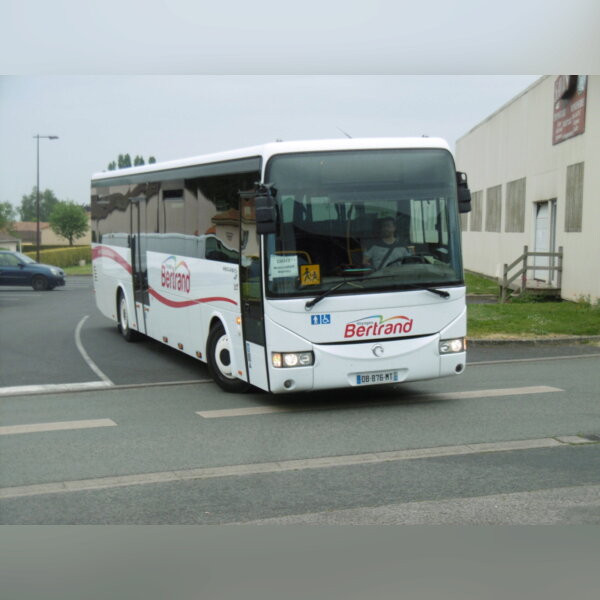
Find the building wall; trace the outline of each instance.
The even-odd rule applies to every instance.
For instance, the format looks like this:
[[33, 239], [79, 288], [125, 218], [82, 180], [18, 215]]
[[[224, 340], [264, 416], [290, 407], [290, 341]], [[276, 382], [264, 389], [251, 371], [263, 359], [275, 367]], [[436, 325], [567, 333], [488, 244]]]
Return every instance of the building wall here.
[[4, 249], [14, 251], [20, 251], [21, 247], [20, 240], [16, 239], [11, 236], [5, 235], [0, 234], [0, 249]]
[[[504, 263], [510, 264], [521, 255], [525, 244], [533, 252], [535, 244], [535, 221], [538, 202], [556, 199], [556, 249], [562, 245], [564, 252], [562, 287], [562, 296], [566, 299], [588, 298], [593, 301], [600, 301], [600, 270], [597, 266], [597, 259], [600, 255], [600, 170], [597, 166], [600, 162], [600, 76], [588, 76], [585, 132], [556, 145], [552, 145], [555, 76], [547, 76], [540, 79], [514, 99], [457, 141], [456, 156], [458, 170], [467, 172], [471, 192], [481, 192], [483, 214], [481, 231], [473, 231], [473, 214], [463, 221], [463, 247], [465, 269], [500, 278]], [[568, 166], [583, 163], [583, 192], [582, 227], [580, 232], [565, 231]], [[514, 231], [515, 215], [507, 219], [507, 197], [510, 183], [524, 178], [525, 193], [524, 232]], [[497, 193], [497, 186], [501, 186], [501, 218], [500, 231], [486, 231], [487, 199]], [[512, 193], [523, 183], [511, 186]], [[533, 278], [533, 272], [528, 272], [528, 278]]]
[[[14, 234], [20, 238], [22, 243], [35, 244], [36, 240], [37, 222], [15, 222], [13, 228]], [[40, 244], [50, 246], [54, 245], [59, 246], [67, 246], [69, 241], [65, 238], [54, 233], [47, 222], [40, 222]], [[88, 215], [88, 229], [83, 237], [74, 240], [74, 246], [91, 245], [91, 219]]]
[[[48, 227], [41, 230], [41, 245], [53, 245], [68, 246], [69, 244], [68, 239], [58, 235], [49, 227]], [[73, 246], [91, 245], [91, 228], [88, 224], [88, 229], [84, 235], [84, 236], [74, 240], [73, 242]]]

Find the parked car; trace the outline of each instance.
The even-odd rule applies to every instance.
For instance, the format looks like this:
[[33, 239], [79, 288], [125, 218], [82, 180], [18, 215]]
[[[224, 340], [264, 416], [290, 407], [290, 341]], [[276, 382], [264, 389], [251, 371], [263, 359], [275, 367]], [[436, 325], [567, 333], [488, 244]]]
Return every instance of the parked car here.
[[65, 286], [65, 272], [60, 268], [55, 266], [38, 263], [29, 257], [19, 252], [0, 250], [0, 285], [11, 286], [31, 286], [35, 291], [51, 290], [58, 286]]

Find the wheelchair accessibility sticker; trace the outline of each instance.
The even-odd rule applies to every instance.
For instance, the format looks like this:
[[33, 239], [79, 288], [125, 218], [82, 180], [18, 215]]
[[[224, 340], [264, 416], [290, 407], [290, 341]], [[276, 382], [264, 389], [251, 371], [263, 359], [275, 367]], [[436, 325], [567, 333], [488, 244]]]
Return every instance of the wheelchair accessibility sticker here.
[[311, 325], [326, 325], [331, 324], [331, 315], [329, 314], [317, 314], [315, 315], [311, 315]]

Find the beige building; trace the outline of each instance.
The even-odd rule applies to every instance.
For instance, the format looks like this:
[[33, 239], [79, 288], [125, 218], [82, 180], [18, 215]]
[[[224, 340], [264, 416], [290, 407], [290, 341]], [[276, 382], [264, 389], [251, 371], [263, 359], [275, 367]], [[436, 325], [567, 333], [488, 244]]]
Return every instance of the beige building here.
[[[11, 230], [15, 236], [18, 236], [24, 244], [36, 244], [36, 238], [37, 223], [33, 221], [16, 222], [11, 226]], [[67, 239], [54, 233], [48, 222], [40, 222], [40, 245], [45, 246], [68, 246], [69, 243]], [[91, 245], [91, 220], [87, 232], [80, 238], [73, 241], [74, 246]]]
[[21, 241], [10, 234], [4, 230], [0, 230], [0, 249], [4, 249], [14, 251], [20, 251], [21, 247]]
[[[600, 221], [600, 76], [544, 76], [459, 139], [456, 145], [457, 169], [467, 172], [472, 196], [472, 212], [463, 216], [463, 248], [465, 269], [501, 279], [504, 264], [514, 263], [527, 245], [530, 252], [555, 252], [563, 248], [562, 277], [547, 270], [527, 271], [527, 287], [560, 287], [563, 299], [600, 301], [600, 236], [598, 230]], [[548, 257], [529, 258], [538, 267], [548, 267], [554, 259]]]

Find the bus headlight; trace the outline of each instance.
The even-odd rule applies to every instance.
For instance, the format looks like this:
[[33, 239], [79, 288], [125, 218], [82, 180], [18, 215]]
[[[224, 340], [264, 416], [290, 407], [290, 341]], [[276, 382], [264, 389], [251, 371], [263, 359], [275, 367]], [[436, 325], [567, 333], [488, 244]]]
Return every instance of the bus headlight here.
[[440, 341], [439, 348], [440, 353], [443, 354], [455, 353], [464, 352], [466, 349], [466, 338], [457, 338], [453, 339], [445, 340]]
[[314, 356], [312, 352], [289, 352], [285, 353], [272, 353], [272, 365], [276, 368], [284, 368], [304, 366], [311, 366], [314, 362]]

